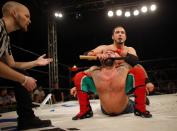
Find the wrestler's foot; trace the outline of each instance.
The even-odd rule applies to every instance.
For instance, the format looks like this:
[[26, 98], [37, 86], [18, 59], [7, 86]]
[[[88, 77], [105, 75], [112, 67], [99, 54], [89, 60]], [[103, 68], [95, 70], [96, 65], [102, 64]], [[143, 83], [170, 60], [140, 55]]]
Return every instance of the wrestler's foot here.
[[149, 111], [142, 112], [137, 109], [136, 110], [135, 108], [134, 113], [136, 116], [140, 116], [144, 118], [151, 118], [152, 117], [152, 113], [151, 115]]
[[93, 116], [93, 112], [91, 108], [90, 110], [89, 110], [85, 113], [83, 114], [79, 113], [75, 116], [71, 119], [73, 120], [75, 120], [82, 119], [89, 118]]

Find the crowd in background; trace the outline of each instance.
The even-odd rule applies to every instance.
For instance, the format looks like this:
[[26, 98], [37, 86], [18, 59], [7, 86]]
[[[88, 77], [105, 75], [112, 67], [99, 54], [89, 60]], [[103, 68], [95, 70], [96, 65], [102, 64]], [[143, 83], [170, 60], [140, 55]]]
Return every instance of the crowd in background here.
[[[51, 93], [48, 89], [42, 86], [38, 86], [31, 94], [34, 106], [35, 106], [35, 102], [41, 104], [49, 92], [50, 93], [52, 94], [52, 102], [53, 104], [66, 101], [73, 100], [78, 99], [70, 95], [69, 90], [67, 87], [66, 89], [64, 88], [52, 89]], [[149, 95], [162, 94], [166, 94], [177, 93], [177, 80], [167, 80], [168, 76], [168, 75], [165, 71], [161, 71], [161, 73], [156, 73], [154, 76], [156, 80], [155, 83], [155, 90]], [[14, 87], [0, 87], [0, 112], [3, 112], [15, 109], [16, 102], [15, 95], [13, 88]], [[90, 99], [98, 99], [98, 96], [91, 93], [90, 95]]]

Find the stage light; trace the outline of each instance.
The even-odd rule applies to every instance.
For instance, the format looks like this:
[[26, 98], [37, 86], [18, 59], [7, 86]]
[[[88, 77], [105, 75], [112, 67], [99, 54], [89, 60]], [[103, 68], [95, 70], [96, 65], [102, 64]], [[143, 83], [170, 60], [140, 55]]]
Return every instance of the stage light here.
[[82, 18], [82, 14], [79, 12], [78, 11], [75, 15], [76, 20], [81, 20]]
[[155, 11], [157, 7], [155, 4], [152, 4], [150, 7], [151, 12], [152, 11]]
[[147, 6], [143, 6], [141, 9], [142, 12], [145, 13], [148, 11], [148, 10]]
[[64, 15], [60, 12], [55, 12], [54, 15], [56, 18], [62, 18], [63, 16]]
[[72, 65], [74, 66], [69, 69], [72, 71], [78, 71], [78, 67], [76, 65]]
[[122, 16], [122, 15], [126, 17], [136, 16], [147, 13], [157, 10], [157, 6], [155, 2], [152, 2], [147, 5], [143, 4], [140, 8], [139, 5], [140, 7], [140, 3], [135, 3], [119, 6], [116, 7], [116, 6], [111, 7], [111, 10], [108, 11], [107, 14], [109, 17], [114, 17], [114, 15], [118, 16]]
[[125, 13], [125, 17], [130, 17], [131, 15], [130, 11], [126, 11]]
[[107, 15], [108, 13], [108, 17], [113, 17], [114, 13], [111, 9], [110, 11], [108, 11]]
[[122, 10], [118, 9], [116, 12], [117, 17], [118, 16], [121, 16], [122, 14]]
[[139, 9], [138, 11], [137, 9], [133, 11], [133, 15], [135, 16], [139, 15]]

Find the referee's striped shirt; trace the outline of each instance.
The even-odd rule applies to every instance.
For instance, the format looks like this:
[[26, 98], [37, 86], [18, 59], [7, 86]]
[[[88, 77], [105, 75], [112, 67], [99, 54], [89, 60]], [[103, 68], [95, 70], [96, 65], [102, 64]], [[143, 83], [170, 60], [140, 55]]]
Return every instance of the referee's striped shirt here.
[[5, 56], [5, 53], [11, 54], [10, 42], [10, 38], [6, 30], [6, 28], [3, 20], [1, 18], [0, 20], [0, 59], [4, 54]]

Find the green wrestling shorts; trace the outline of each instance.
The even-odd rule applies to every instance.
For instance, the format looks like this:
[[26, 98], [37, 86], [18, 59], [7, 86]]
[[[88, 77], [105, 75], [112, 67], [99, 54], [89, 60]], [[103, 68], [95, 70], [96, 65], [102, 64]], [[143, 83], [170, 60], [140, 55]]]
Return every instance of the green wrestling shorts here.
[[[96, 88], [93, 80], [91, 77], [86, 76], [82, 79], [81, 86], [81, 90], [85, 92], [91, 92], [95, 94], [97, 94]], [[125, 87], [126, 94], [131, 93], [134, 88], [134, 76], [132, 74], [128, 74], [127, 76], [126, 83], [126, 89]]]

